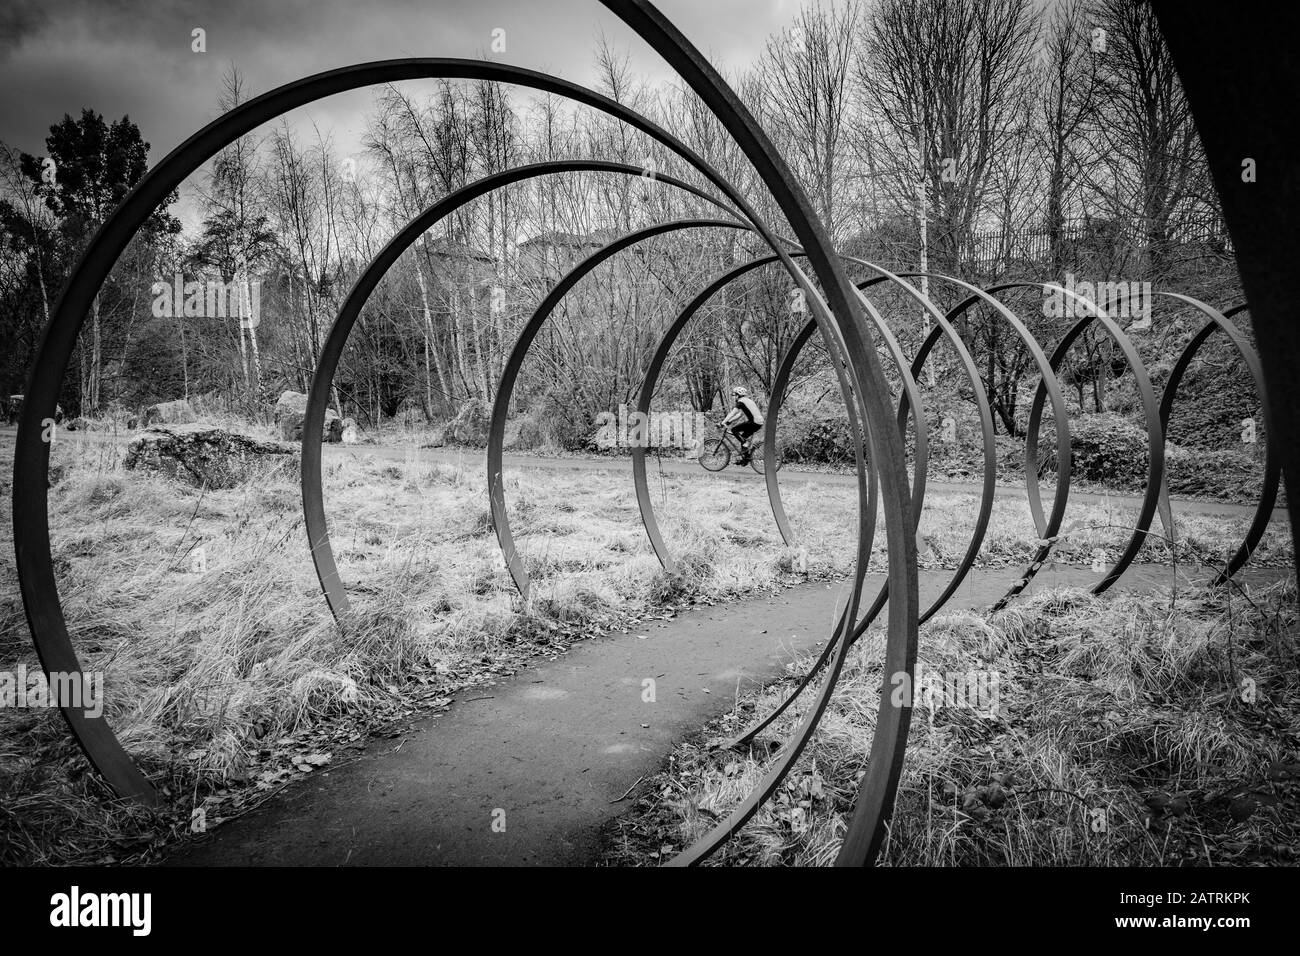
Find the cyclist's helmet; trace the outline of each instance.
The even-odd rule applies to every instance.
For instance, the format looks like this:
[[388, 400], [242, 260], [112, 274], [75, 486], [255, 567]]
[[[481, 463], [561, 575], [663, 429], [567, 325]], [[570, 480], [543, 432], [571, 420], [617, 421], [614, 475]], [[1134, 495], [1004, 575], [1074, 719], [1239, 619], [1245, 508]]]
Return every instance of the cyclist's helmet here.
[[737, 385], [737, 386], [733, 387], [732, 392], [733, 396], [739, 397], [747, 395], [746, 387]]

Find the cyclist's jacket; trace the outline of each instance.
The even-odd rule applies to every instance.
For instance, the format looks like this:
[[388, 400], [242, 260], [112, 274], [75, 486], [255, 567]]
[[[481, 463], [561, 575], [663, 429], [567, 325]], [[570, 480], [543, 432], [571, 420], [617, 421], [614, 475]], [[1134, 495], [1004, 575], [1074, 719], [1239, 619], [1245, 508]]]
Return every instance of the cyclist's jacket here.
[[738, 424], [744, 421], [760, 426], [764, 424], [764, 418], [757, 404], [747, 396], [741, 396], [737, 398], [735, 406], [725, 419], [724, 424], [729, 426]]

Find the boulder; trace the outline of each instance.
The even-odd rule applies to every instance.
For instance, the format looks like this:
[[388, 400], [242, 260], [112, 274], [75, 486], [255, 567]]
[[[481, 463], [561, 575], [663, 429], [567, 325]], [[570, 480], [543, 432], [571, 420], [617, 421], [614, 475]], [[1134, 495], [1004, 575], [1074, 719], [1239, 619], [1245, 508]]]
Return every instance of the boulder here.
[[476, 398], [471, 398], [465, 403], [445, 430], [444, 436], [446, 441], [454, 443], [479, 447], [486, 447], [490, 423], [489, 410], [484, 402]]
[[196, 421], [196, 416], [188, 402], [184, 400], [158, 403], [147, 407], [144, 411], [141, 421], [142, 427], [147, 428], [156, 424], [188, 424]]
[[195, 486], [211, 489], [227, 489], [266, 473], [266, 463], [270, 460], [288, 469], [293, 466], [296, 449], [292, 445], [264, 441], [201, 423], [156, 426], [143, 431], [130, 441], [124, 463], [126, 468], [164, 475]]
[[[301, 441], [308, 400], [308, 395], [294, 391], [284, 391], [276, 403], [274, 411], [275, 422], [284, 441]], [[336, 412], [327, 407], [321, 438], [323, 442], [338, 442], [342, 440], [344, 424]]]

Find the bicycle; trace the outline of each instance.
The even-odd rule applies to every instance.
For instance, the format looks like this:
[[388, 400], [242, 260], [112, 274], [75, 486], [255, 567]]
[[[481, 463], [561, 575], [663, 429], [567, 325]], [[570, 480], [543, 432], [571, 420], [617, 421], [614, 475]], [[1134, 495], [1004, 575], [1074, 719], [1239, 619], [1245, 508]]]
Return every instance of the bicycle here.
[[[703, 442], [699, 456], [700, 463], [705, 470], [712, 472], [721, 472], [731, 463], [733, 453], [743, 453], [740, 443], [733, 433], [720, 422], [713, 422], [714, 426], [720, 430], [721, 437], [708, 439]], [[761, 431], [751, 436], [750, 466], [760, 475], [765, 474], [764, 446], [760, 437]], [[774, 469], [779, 470], [783, 462], [781, 453], [778, 448]]]

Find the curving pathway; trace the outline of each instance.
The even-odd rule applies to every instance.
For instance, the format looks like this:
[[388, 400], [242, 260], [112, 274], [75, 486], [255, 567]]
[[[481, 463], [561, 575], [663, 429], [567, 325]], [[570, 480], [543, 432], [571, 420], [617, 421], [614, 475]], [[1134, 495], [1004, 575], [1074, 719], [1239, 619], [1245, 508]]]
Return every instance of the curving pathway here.
[[[614, 635], [577, 645], [558, 660], [531, 667], [502, 682], [467, 689], [446, 713], [423, 720], [402, 740], [375, 740], [357, 761], [315, 774], [252, 813], [223, 825], [172, 855], [169, 865], [583, 865], [597, 861], [601, 828], [635, 799], [638, 782], [654, 774], [673, 745], [732, 707], [737, 690], [777, 679], [794, 653], [816, 651], [832, 630], [841, 588], [819, 584], [793, 587], [772, 596], [680, 613], [674, 621], [649, 623], [627, 635]], [[1002, 595], [1020, 571], [1008, 569], [974, 571], [944, 610], [986, 607]], [[1043, 569], [1028, 590], [1064, 584], [1091, 587], [1103, 575], [1078, 568]], [[1172, 583], [1172, 570], [1164, 566], [1138, 566], [1124, 575], [1119, 587], [1144, 589]], [[923, 603], [947, 583], [950, 572], [920, 572], [920, 596]], [[1286, 572], [1244, 569], [1240, 583], [1276, 581]], [[644, 680], [655, 680], [655, 702], [643, 701]], [[886, 576], [870, 575], [866, 595], [873, 594]]]

